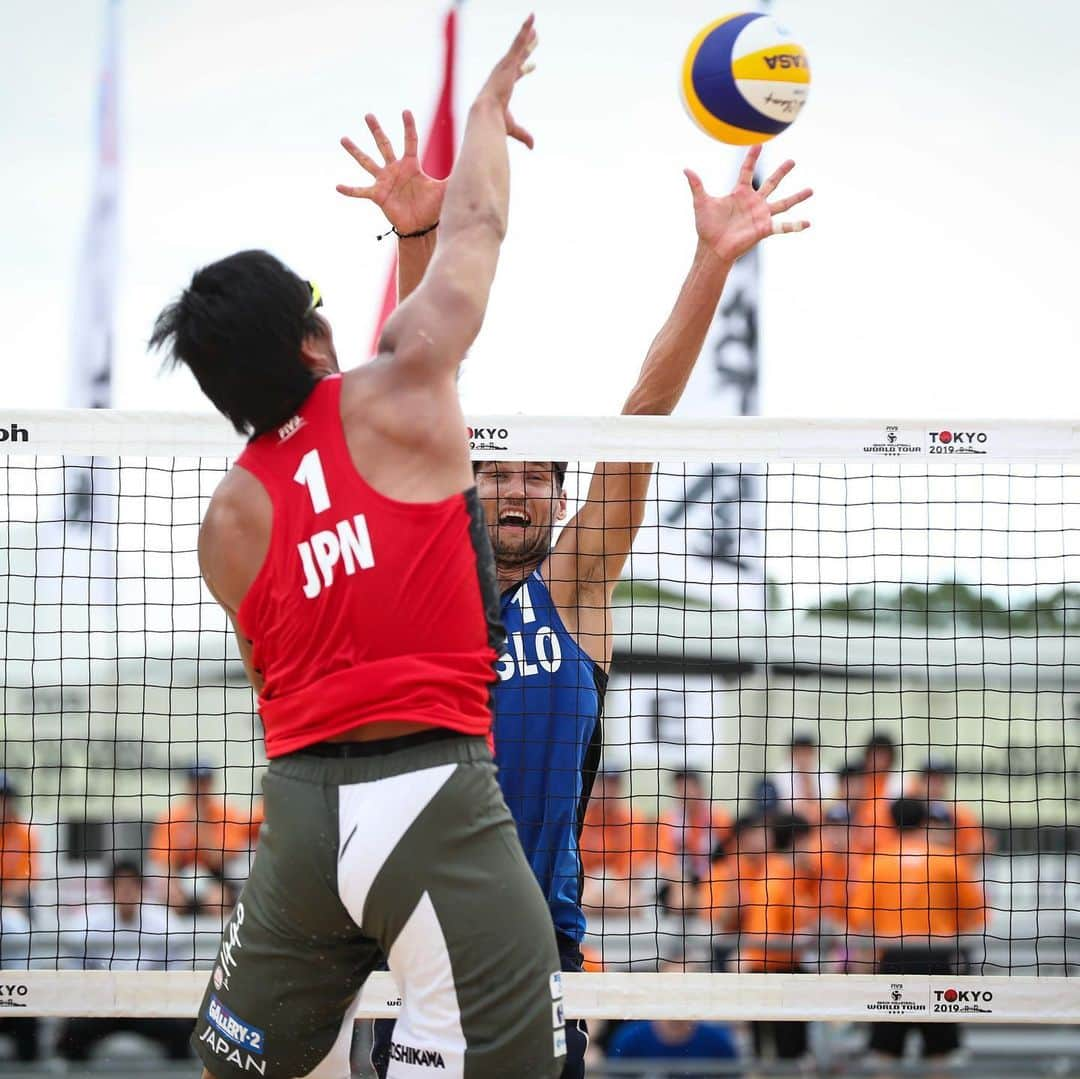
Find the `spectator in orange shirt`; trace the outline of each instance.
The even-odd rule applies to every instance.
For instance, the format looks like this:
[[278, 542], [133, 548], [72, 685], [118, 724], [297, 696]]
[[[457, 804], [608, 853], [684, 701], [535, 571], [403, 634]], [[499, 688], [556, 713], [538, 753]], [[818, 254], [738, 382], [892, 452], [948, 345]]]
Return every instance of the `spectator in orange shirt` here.
[[943, 831], [956, 853], [962, 856], [980, 856], [988, 850], [986, 834], [977, 815], [967, 804], [957, 801], [950, 782], [955, 771], [950, 764], [930, 758], [912, 782], [909, 795], [926, 803], [931, 822], [950, 826], [938, 831], [939, 838]]
[[187, 769], [188, 793], [173, 800], [165, 814], [158, 820], [152, 833], [148, 852], [156, 874], [167, 877], [168, 905], [184, 913], [195, 914], [231, 908], [236, 884], [230, 878], [230, 863], [250, 850], [250, 818], [229, 803], [223, 794], [218, 792], [215, 769], [198, 761]]
[[810, 734], [797, 734], [792, 737], [789, 750], [790, 758], [787, 766], [773, 774], [777, 790], [780, 810], [803, 818], [814, 826], [820, 821], [822, 814], [817, 743]]
[[827, 972], [848, 972], [847, 924], [848, 892], [853, 857], [851, 846], [851, 823], [848, 806], [837, 800], [826, 812], [820, 831], [819, 847], [821, 950]]
[[32, 886], [39, 874], [37, 841], [33, 827], [21, 818], [16, 803], [20, 793], [6, 773], [0, 771], [0, 906], [26, 911], [30, 911]]
[[585, 814], [579, 845], [585, 879], [583, 902], [587, 907], [625, 910], [632, 905], [633, 892], [642, 880], [653, 875], [653, 864], [655, 860], [655, 841], [649, 822], [635, 819], [620, 773], [605, 771], [597, 774], [594, 791]]
[[[805, 819], [794, 815], [781, 815], [770, 823], [770, 848], [751, 876], [739, 878], [739, 971], [747, 973], [806, 973], [802, 954], [813, 942], [818, 925], [820, 901], [820, 877], [817, 862], [804, 847], [812, 830]], [[808, 1025], [801, 1021], [766, 1022], [751, 1022], [755, 1055], [760, 1059], [771, 1057], [784, 1060], [795, 1060], [804, 1057], [808, 1050]]]
[[839, 819], [838, 813], [842, 810], [844, 819], [849, 821], [853, 820], [862, 801], [865, 784], [865, 775], [862, 763], [852, 763], [848, 762], [836, 771], [833, 795], [825, 808], [825, 814], [831, 816], [834, 821]]
[[858, 850], [855, 841], [854, 820], [863, 802], [863, 792], [866, 786], [865, 774], [861, 765], [847, 763], [836, 772], [834, 796], [825, 809], [819, 834], [821, 869], [822, 918], [826, 930], [846, 938], [847, 924], [847, 888], [850, 877], [849, 862], [852, 852]]
[[[951, 852], [930, 847], [926, 802], [906, 797], [895, 800], [891, 812], [899, 836], [892, 848], [860, 858], [849, 895], [849, 926], [855, 932], [871, 935], [877, 955], [877, 973], [890, 975], [955, 974], [960, 935], [980, 929], [985, 919], [985, 898], [981, 887], [971, 876], [969, 860], [958, 858]], [[908, 1033], [914, 1027], [921, 1032], [925, 1056], [943, 1056], [959, 1048], [959, 1029], [955, 1024], [872, 1023], [870, 1049], [891, 1057], [902, 1057]]]
[[765, 817], [761, 815], [744, 815], [734, 823], [724, 844], [716, 851], [710, 867], [710, 874], [700, 891], [701, 912], [709, 918], [712, 933], [713, 971], [729, 970], [729, 961], [735, 956], [740, 926], [741, 898], [748, 885], [744, 883], [761, 878], [765, 871], [765, 861], [772, 842], [772, 837]]
[[895, 830], [890, 806], [900, 792], [897, 788], [898, 782], [895, 770], [897, 754], [895, 744], [888, 735], [875, 733], [867, 743], [862, 768], [862, 781], [856, 784], [857, 796], [852, 817], [853, 830], [852, 847], [863, 852], [871, 852], [895, 841]]
[[[714, 804], [706, 791], [702, 775], [692, 771], [678, 771], [673, 774], [672, 805], [661, 814], [658, 825], [657, 844], [658, 874], [667, 882], [669, 895], [691, 889], [709, 879], [712, 855], [728, 836], [732, 825], [731, 815], [722, 807]], [[692, 903], [685, 899], [679, 902], [670, 901], [669, 905], [684, 908]]]
[[[39, 875], [37, 838], [31, 825], [23, 820], [16, 807], [20, 792], [7, 774], [0, 770], [0, 966], [27, 967], [30, 951], [32, 888]], [[17, 1059], [27, 1063], [38, 1060], [40, 1053], [40, 1021], [36, 1018], [0, 1018], [0, 1036], [9, 1035], [14, 1039]]]

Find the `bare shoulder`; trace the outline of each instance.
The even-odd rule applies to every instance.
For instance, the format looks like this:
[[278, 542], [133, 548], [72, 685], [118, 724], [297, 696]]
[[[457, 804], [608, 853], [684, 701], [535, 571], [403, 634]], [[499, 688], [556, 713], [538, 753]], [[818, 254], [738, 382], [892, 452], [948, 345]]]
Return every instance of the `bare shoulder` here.
[[269, 511], [271, 507], [270, 497], [255, 475], [241, 466], [234, 465], [221, 481], [211, 498], [203, 523], [202, 532], [212, 537], [221, 531], [241, 527], [259, 513], [261, 506]]
[[253, 474], [241, 467], [233, 466], [214, 493], [204, 517], [199, 536], [199, 557], [201, 570], [208, 586], [217, 599], [232, 612], [237, 610], [244, 595], [256, 576], [268, 549], [272, 522], [272, 503], [269, 495]]
[[455, 380], [451, 377], [417, 378], [411, 370], [395, 362], [392, 354], [386, 353], [343, 375], [342, 406], [343, 418], [351, 433], [358, 427], [369, 427], [381, 437], [403, 443], [425, 443], [451, 433], [460, 440], [463, 425]]
[[467, 488], [473, 482], [463, 417], [454, 378], [437, 373], [433, 377], [419, 378], [406, 367], [396, 364], [392, 355], [384, 355], [344, 376], [342, 395], [342, 421], [354, 465], [367, 482], [384, 494], [403, 501], [436, 501]]

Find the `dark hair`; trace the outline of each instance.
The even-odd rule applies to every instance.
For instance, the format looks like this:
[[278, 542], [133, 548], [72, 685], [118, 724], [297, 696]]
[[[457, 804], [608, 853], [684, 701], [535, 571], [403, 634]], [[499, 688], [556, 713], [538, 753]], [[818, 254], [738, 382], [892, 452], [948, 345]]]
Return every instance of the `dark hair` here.
[[691, 782], [703, 789], [705, 786], [703, 773], [689, 769], [679, 769], [672, 772], [671, 779], [673, 783], [682, 782]]
[[805, 733], [799, 733], [792, 736], [790, 743], [790, 748], [796, 748], [800, 747], [813, 748], [817, 748], [817, 743], [813, 736]]
[[916, 798], [902, 797], [895, 800], [890, 807], [890, 812], [896, 828], [902, 831], [918, 828], [926, 823], [928, 808], [925, 801]]
[[812, 830], [807, 819], [797, 814], [784, 814], [773, 819], [773, 843], [776, 851], [781, 852], [792, 849], [798, 839], [805, 837]]
[[733, 852], [733, 845], [744, 832], [752, 828], [765, 826], [766, 822], [764, 817], [756, 812], [742, 815], [735, 820], [725, 840], [715, 845], [710, 856], [711, 861], [716, 861], [730, 856]]
[[204, 393], [240, 434], [257, 435], [285, 423], [299, 408], [315, 384], [316, 378], [299, 356], [304, 337], [324, 332], [311, 304], [311, 286], [266, 251], [242, 251], [198, 270], [183, 293], [158, 315], [149, 344], [155, 349], [167, 346], [172, 364], [184, 363], [195, 376]]
[[730, 835], [735, 836], [743, 832], [752, 828], [764, 826], [766, 822], [763, 816], [759, 813], [755, 812], [741, 814], [733, 824], [730, 831]]
[[865, 749], [866, 756], [869, 757], [872, 750], [880, 748], [888, 751], [890, 762], [894, 762], [896, 758], [896, 745], [891, 737], [882, 733], [874, 733], [866, 744]]
[[110, 872], [110, 881], [115, 882], [120, 876], [131, 876], [142, 880], [142, 872], [140, 864], [134, 859], [119, 859], [113, 863]]
[[955, 774], [955, 768], [947, 761], [929, 758], [925, 763], [921, 771], [927, 775], [939, 775], [946, 776]]

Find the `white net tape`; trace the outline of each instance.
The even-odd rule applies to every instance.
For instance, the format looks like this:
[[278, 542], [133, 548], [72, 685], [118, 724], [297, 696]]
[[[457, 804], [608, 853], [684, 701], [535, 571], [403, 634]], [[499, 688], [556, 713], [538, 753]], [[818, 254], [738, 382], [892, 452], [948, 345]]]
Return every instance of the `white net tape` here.
[[[469, 430], [475, 459], [568, 460], [571, 501], [584, 490], [590, 461], [655, 461], [683, 516], [665, 517], [667, 494], [654, 495], [653, 546], [638, 554], [633, 589], [616, 610], [616, 668], [609, 693], [605, 765], [634, 775], [631, 798], [656, 804], [665, 770], [689, 766], [711, 774], [713, 797], [744, 813], [746, 777], [772, 767], [791, 732], [813, 727], [824, 753], [863, 743], [873, 721], [903, 737], [906, 768], [919, 752], [948, 750], [960, 773], [971, 765], [962, 793], [1010, 846], [981, 864], [991, 916], [970, 941], [969, 973], [952, 975], [830, 973], [828, 947], [812, 947], [814, 974], [706, 972], [719, 931], [699, 909], [676, 909], [653, 888], [645, 900], [598, 901], [586, 940], [605, 972], [565, 975], [567, 1015], [580, 1018], [819, 1019], [1057, 1023], [1080, 1016], [1080, 895], [1073, 827], [1080, 798], [1080, 747], [1075, 729], [1080, 669], [1071, 587], [1080, 580], [1080, 427], [1063, 421], [805, 420], [475, 417]], [[179, 747], [211, 752], [232, 790], [252, 800], [263, 761], [251, 707], [220, 613], [198, 583], [193, 538], [205, 499], [242, 443], [216, 415], [74, 411], [5, 413], [0, 419], [0, 525], [5, 529], [2, 580], [5, 768], [33, 785], [34, 821], [51, 839], [52, 913], [27, 930], [23, 911], [0, 911], [0, 1004], [12, 1016], [192, 1016], [216, 956], [220, 917], [172, 931], [159, 970], [135, 970], [98, 956], [99, 970], [55, 969], [81, 965], [63, 914], [74, 903], [102, 902], [98, 870], [63, 853], [59, 834], [74, 818], [165, 806]], [[80, 603], [43, 595], [41, 556], [19, 531], [41, 523], [43, 503], [58, 496], [70, 459], [112, 460], [118, 487], [116, 590], [108, 629], [96, 628], [94, 610], [105, 604], [86, 586]], [[688, 544], [697, 504], [706, 504], [705, 532], [717, 543], [722, 513], [739, 500], [717, 494], [718, 477], [762, 484], [730, 528], [740, 576], [672, 602], [667, 585], [699, 560]], [[962, 569], [978, 576], [980, 628], [962, 628], [955, 586], [948, 626], [927, 616], [911, 634], [902, 594], [913, 564], [927, 590]], [[364, 989], [361, 1016], [394, 1015], [397, 994], [389, 974], [375, 974]], [[93, 552], [64, 549], [67, 573], [92, 571]], [[672, 959], [662, 938], [678, 937], [681, 972], [656, 972]], [[849, 606], [826, 626], [832, 585]], [[701, 466], [716, 461], [753, 465], [721, 474]], [[104, 850], [121, 850], [121, 825], [113, 822]], [[665, 553], [661, 536], [682, 530], [682, 547]], [[82, 655], [68, 653], [74, 637], [88, 644]], [[108, 678], [109, 705], [93, 703]], [[860, 588], [873, 591], [869, 608], [860, 608]], [[655, 859], [648, 884], [662, 883]], [[1035, 628], [1015, 632], [1021, 614]]]

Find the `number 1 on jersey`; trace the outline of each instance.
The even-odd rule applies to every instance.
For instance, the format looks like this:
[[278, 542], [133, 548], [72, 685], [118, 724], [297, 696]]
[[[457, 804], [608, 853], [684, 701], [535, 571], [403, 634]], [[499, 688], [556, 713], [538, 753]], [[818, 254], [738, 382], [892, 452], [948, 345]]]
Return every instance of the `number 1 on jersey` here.
[[311, 499], [313, 510], [317, 515], [330, 507], [330, 500], [318, 449], [312, 449], [303, 456], [294, 477], [295, 482], [307, 487]]

